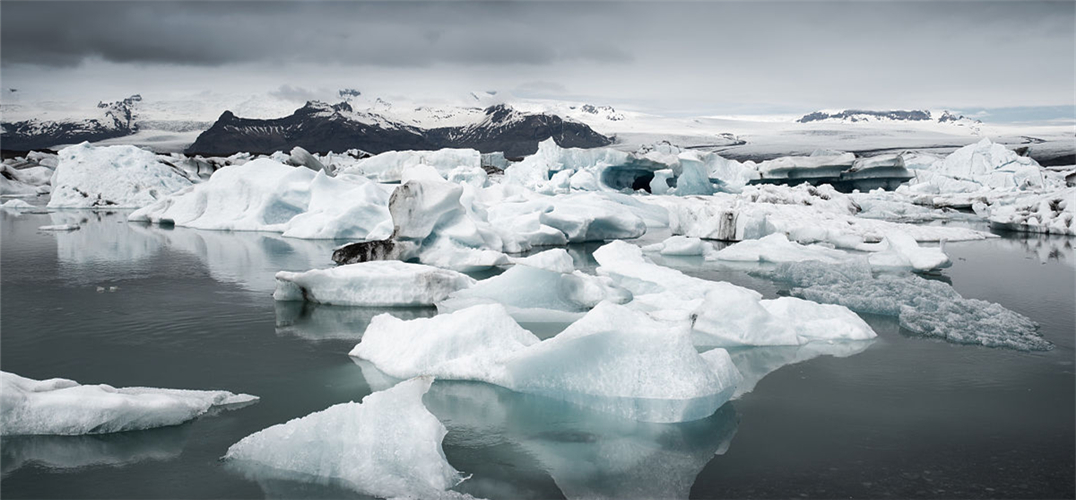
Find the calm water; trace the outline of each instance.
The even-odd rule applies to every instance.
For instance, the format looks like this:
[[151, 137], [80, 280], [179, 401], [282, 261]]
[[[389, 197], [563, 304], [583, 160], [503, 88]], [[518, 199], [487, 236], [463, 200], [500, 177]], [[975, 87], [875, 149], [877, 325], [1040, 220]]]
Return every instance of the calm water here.
[[[661, 497], [665, 498], [830, 497], [1031, 498], [1074, 497], [1075, 359], [1073, 240], [1008, 238], [946, 246], [955, 264], [940, 274], [965, 296], [993, 301], [1034, 318], [1057, 348], [1046, 353], [1026, 353], [958, 345], [907, 336], [891, 317], [865, 317], [880, 335], [875, 341], [813, 348], [766, 348], [733, 352], [754, 388], [707, 419], [678, 425], [628, 423], [562, 404], [481, 384], [436, 382], [424, 401], [449, 429], [443, 446], [451, 465], [473, 477], [457, 489], [479, 496], [500, 498]], [[356, 496], [335, 486], [264, 478], [231, 468], [218, 460], [227, 447], [252, 432], [346, 401], [357, 400], [392, 383], [370, 366], [354, 362], [347, 356], [376, 310], [275, 304], [271, 297], [274, 272], [329, 266], [332, 243], [291, 240], [265, 234], [170, 230], [125, 223], [124, 214], [76, 212], [16, 216], [0, 210], [2, 369], [36, 379], [63, 377], [86, 383], [227, 390], [260, 395], [260, 403], [171, 428], [91, 437], [26, 437], [2, 439], [3, 498], [335, 498]], [[776, 297], [782, 286], [749, 275], [745, 269], [700, 267], [698, 260], [666, 261], [703, 278], [728, 280]], [[41, 232], [37, 226], [82, 221], [83, 230], [67, 233]], [[591, 266], [592, 245], [573, 248], [578, 263]], [[394, 310], [401, 317], [429, 316], [432, 309]]]

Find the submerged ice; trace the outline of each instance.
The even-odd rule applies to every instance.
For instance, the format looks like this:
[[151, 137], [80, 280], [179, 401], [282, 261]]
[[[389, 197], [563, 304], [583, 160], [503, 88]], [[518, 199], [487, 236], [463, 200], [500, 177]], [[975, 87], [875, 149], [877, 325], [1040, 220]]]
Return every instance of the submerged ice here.
[[899, 317], [901, 326], [919, 335], [934, 337], [961, 344], [974, 344], [1023, 350], [1049, 350], [1054, 346], [1038, 334], [1036, 322], [998, 304], [976, 299], [965, 299], [946, 283], [911, 275], [872, 274], [870, 268], [864, 264], [835, 266], [814, 262], [780, 264], [772, 273], [773, 278], [791, 283], [794, 295], [818, 302], [843, 305], [855, 311]]

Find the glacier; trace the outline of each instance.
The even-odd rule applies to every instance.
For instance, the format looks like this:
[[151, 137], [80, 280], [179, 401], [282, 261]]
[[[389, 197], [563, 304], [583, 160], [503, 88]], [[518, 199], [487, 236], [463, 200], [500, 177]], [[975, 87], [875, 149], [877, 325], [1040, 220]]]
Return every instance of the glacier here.
[[447, 430], [427, 409], [421, 400], [434, 380], [428, 377], [420, 377], [400, 383], [389, 389], [368, 395], [359, 403], [341, 403], [318, 412], [261, 430], [244, 438], [230, 447], [224, 457], [229, 464], [254, 476], [278, 477], [337, 483], [363, 494], [386, 498], [416, 498], [463, 497], [446, 491], [464, 479], [446, 460], [441, 444]]
[[177, 425], [205, 414], [215, 407], [233, 407], [258, 401], [256, 396], [219, 391], [164, 389], [141, 387], [115, 388], [108, 385], [81, 385], [71, 380], [57, 378], [38, 381], [7, 372], [0, 372], [0, 435], [76, 435], [110, 433]]

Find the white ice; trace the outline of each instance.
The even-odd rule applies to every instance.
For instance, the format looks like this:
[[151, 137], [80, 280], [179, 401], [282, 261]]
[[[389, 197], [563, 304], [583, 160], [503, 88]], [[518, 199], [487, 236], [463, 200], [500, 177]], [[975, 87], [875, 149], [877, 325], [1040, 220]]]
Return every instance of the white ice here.
[[349, 174], [362, 175], [380, 182], [400, 182], [406, 170], [421, 165], [433, 167], [441, 177], [449, 178], [451, 173], [458, 168], [463, 167], [467, 170], [474, 169], [481, 170], [481, 155], [478, 151], [471, 149], [446, 149], [432, 151], [390, 151], [367, 158], [358, 160], [346, 168], [341, 170], [341, 174]]
[[57, 378], [39, 381], [26, 378], [7, 372], [0, 372], [1, 387], [0, 398], [0, 435], [75, 435], [119, 432], [177, 425], [204, 414], [214, 407], [248, 403], [258, 400], [255, 396], [219, 391], [164, 389], [140, 387], [117, 388], [107, 385], [81, 385], [71, 380]]
[[679, 422], [707, 417], [728, 400], [740, 378], [724, 350], [716, 349], [702, 357], [693, 346], [688, 328], [674, 328], [619, 305], [603, 302], [555, 337], [539, 342], [533, 335], [518, 327], [501, 305], [481, 305], [428, 319], [405, 322], [384, 316], [375, 319], [351, 355], [371, 361], [379, 369], [395, 377], [430, 375], [441, 378], [484, 381], [520, 392], [532, 393], [562, 400], [629, 419], [656, 422]]
[[48, 204], [49, 208], [91, 208], [95, 207], [132, 208], [144, 207], [192, 185], [192, 181], [178, 169], [160, 162], [154, 153], [132, 146], [118, 146], [98, 147], [83, 143], [62, 149], [58, 155], [59, 161], [51, 180], [52, 196]]
[[445, 299], [452, 293], [471, 286], [476, 282], [471, 278], [455, 271], [419, 264], [388, 260], [350, 264], [326, 269], [317, 269], [304, 272], [279, 271], [276, 275], [277, 286], [273, 297], [279, 301], [304, 301], [335, 305], [382, 307], [399, 307], [430, 306]]
[[647, 260], [638, 247], [624, 242], [614, 241], [596, 250], [593, 255], [600, 265], [598, 273], [612, 278], [614, 282], [632, 293], [634, 298], [626, 306], [646, 313], [655, 319], [679, 327], [684, 326], [692, 329], [696, 344], [721, 346], [798, 345], [817, 340], [850, 340], [874, 338], [876, 334], [863, 320], [847, 309], [786, 297], [765, 301], [758, 292], [723, 282], [716, 282], [688, 276], [677, 270], [657, 265]]
[[953, 343], [970, 344], [1026, 350], [1050, 350], [1053, 346], [1038, 333], [1036, 323], [1024, 316], [991, 302], [964, 298], [946, 283], [907, 274], [873, 276], [869, 267], [862, 263], [833, 266], [816, 262], [779, 264], [772, 274], [773, 278], [793, 283], [793, 295], [815, 301], [842, 305], [859, 312], [897, 316], [901, 326], [919, 335], [941, 338]]
[[461, 475], [446, 460], [441, 444], [447, 430], [427, 409], [421, 400], [433, 381], [429, 376], [403, 382], [389, 389], [368, 395], [360, 402], [341, 403], [318, 412], [267, 428], [244, 438], [230, 447], [223, 458], [253, 475], [330, 482], [339, 484], [364, 494], [386, 498], [433, 498], [446, 496], [445, 490], [455, 486], [462, 480]]
[[363, 177], [341, 175], [335, 178], [303, 167], [293, 167], [268, 159], [259, 159], [239, 165], [226, 166], [215, 172], [209, 180], [132, 213], [128, 220], [172, 224], [200, 229], [244, 231], [268, 231], [282, 233], [286, 237], [310, 239], [364, 239], [377, 227], [389, 220], [387, 190]]

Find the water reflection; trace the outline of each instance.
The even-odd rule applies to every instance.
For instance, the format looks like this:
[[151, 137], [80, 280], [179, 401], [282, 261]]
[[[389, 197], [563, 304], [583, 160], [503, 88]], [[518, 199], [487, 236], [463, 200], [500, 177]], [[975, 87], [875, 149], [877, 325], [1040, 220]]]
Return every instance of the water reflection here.
[[309, 341], [344, 340], [359, 341], [373, 317], [386, 313], [403, 320], [433, 317], [438, 311], [434, 308], [374, 308], [335, 306], [296, 301], [282, 302], [277, 301], [275, 305], [276, 319], [276, 334], [287, 336], [295, 336]]
[[190, 426], [183, 425], [157, 429], [107, 434], [74, 436], [6, 436], [1, 439], [0, 468], [4, 476], [30, 464], [56, 470], [67, 470], [95, 466], [121, 467], [145, 461], [167, 461], [177, 458], [182, 452], [190, 434]]
[[285, 238], [276, 233], [213, 231], [184, 228], [169, 228], [126, 221], [127, 211], [68, 211], [50, 212], [52, 224], [80, 223], [82, 230], [55, 233], [57, 255], [61, 265], [69, 268], [64, 275], [97, 281], [107, 281], [117, 276], [149, 272], [152, 259], [163, 256], [167, 259], [166, 250], [192, 255], [203, 262], [210, 275], [217, 281], [236, 284], [252, 292], [271, 293], [275, 287], [275, 273], [280, 270], [303, 271], [314, 268], [332, 266], [331, 253], [337, 241]]
[[[477, 496], [514, 497], [551, 496], [525, 488], [542, 482], [536, 478], [520, 481], [519, 473], [533, 463], [550, 476], [561, 493], [568, 498], [686, 498], [698, 474], [714, 456], [727, 450], [737, 428], [737, 415], [731, 404], [726, 404], [708, 418], [677, 424], [661, 424], [632, 421], [593, 411], [558, 400], [515, 392], [488, 384], [469, 382], [437, 381], [423, 399], [427, 407], [450, 430], [444, 441], [447, 456], [454, 467], [474, 476], [455, 489]], [[356, 360], [373, 391], [388, 388], [398, 381], [382, 373], [368, 362]], [[505, 491], [509, 485], [522, 484], [522, 490]], [[459, 450], [482, 450], [479, 454], [455, 452]]]

